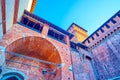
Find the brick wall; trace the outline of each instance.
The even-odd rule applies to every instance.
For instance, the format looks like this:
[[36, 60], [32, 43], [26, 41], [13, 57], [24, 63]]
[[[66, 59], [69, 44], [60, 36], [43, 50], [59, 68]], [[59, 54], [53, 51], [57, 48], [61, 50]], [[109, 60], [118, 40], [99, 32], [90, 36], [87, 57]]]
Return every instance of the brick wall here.
[[[51, 77], [51, 80], [61, 80], [62, 77], [62, 80], [73, 80], [73, 75], [69, 70], [70, 65], [71, 67], [71, 61], [70, 52], [69, 48], [70, 49], [68, 45], [58, 41], [52, 38], [40, 33], [34, 31], [30, 29], [26, 28], [25, 27], [18, 24], [14, 24], [16, 25], [13, 25], [11, 29], [3, 36], [3, 38], [0, 43], [1, 46], [7, 47], [7, 49], [11, 49], [12, 50], [11, 48], [14, 48], [15, 51], [15, 46], [18, 44], [14, 44], [14, 46], [9, 47], [12, 43], [20, 39], [23, 39], [23, 43], [27, 36], [28, 37], [39, 37], [41, 39], [43, 38], [44, 39], [51, 43], [55, 48], [58, 52], [59, 56], [60, 54], [61, 63], [64, 64], [66, 64], [60, 69], [62, 70], [61, 73], [60, 71], [61, 75], [57, 75], [57, 76], [52, 79]], [[55, 58], [57, 59], [53, 58], [52, 60], [52, 55], [51, 56], [50, 55], [51, 59], [48, 60], [52, 62], [53, 62], [57, 60], [58, 58], [58, 57], [54, 55], [53, 56], [57, 57]], [[36, 70], [38, 69], [32, 69], [34, 70], [33, 73], [33, 74], [35, 73], [36, 75]], [[31, 38], [31, 40], [34, 40], [34, 38]], [[57, 72], [57, 74], [59, 74], [59, 72]], [[30, 43], [33, 44], [34, 46], [34, 43]], [[45, 57], [49, 57], [50, 56], [47, 56]], [[28, 45], [28, 43], [25, 44]], [[50, 52], [49, 49], [48, 52]], [[21, 46], [22, 48], [22, 43]], [[46, 46], [47, 48], [47, 45]], [[40, 75], [39, 76], [40, 78]], [[58, 76], [60, 77], [57, 77]]]
[[120, 53], [119, 55], [120, 51], [120, 35], [119, 37], [120, 33], [120, 30], [119, 30], [115, 32], [107, 38], [102, 41], [92, 49], [93, 58], [94, 60], [94, 64], [96, 68], [97, 72], [99, 76], [99, 79], [101, 80], [105, 80], [116, 77], [120, 76], [120, 63], [119, 65], [120, 59]]
[[71, 53], [72, 63], [73, 68], [74, 80], [96, 80], [93, 70], [91, 64], [91, 60], [86, 57], [87, 56], [89, 55], [87, 54], [91, 54], [90, 53], [82, 49], [79, 49], [79, 51], [77, 51], [73, 49], [71, 49]]

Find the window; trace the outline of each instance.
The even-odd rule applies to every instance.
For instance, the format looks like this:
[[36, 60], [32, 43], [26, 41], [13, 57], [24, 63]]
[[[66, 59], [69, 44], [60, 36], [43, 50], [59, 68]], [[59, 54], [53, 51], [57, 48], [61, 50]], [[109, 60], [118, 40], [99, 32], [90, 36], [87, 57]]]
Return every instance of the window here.
[[18, 77], [13, 76], [6, 79], [7, 80], [21, 80], [17, 78]]
[[54, 30], [49, 29], [48, 34], [49, 36], [54, 38], [60, 41], [65, 43], [64, 36], [64, 35], [59, 33]]
[[21, 23], [26, 24], [27, 24], [28, 20], [28, 18], [27, 17], [23, 17], [21, 21]]
[[36, 25], [35, 23], [34, 29], [41, 31], [42, 31], [43, 27], [42, 25], [41, 27], [41, 25], [37, 23]]
[[57, 38], [59, 38], [59, 34], [57, 33], [55, 33], [55, 38], [59, 39]]
[[33, 26], [35, 23], [31, 21], [30, 20], [28, 24], [27, 25], [27, 26], [32, 27], [33, 27]]
[[54, 34], [53, 30], [49, 30], [48, 33], [48, 35], [53, 36], [54, 36]]
[[3, 75], [3, 76], [0, 80], [24, 80], [24, 78], [21, 74], [14, 72], [9, 72], [11, 73], [7, 73]]
[[63, 35], [59, 35], [59, 39], [62, 40], [64, 39], [64, 36]]

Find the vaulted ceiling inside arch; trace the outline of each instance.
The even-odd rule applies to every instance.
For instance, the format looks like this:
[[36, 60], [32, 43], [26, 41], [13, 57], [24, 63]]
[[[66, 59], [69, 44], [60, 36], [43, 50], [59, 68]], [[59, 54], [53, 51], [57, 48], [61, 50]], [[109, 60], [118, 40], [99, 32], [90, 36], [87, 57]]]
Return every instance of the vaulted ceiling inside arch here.
[[54, 45], [50, 43], [50, 42], [43, 38], [37, 37], [25, 37], [27, 38], [22, 38], [18, 40], [15, 41], [8, 46], [7, 47], [7, 51], [9, 51], [21, 54], [32, 57], [44, 60], [50, 61], [55, 63], [59, 63], [57, 64], [61, 63], [60, 57], [58, 52], [56, 48], [54, 47], [56, 46], [52, 46]]

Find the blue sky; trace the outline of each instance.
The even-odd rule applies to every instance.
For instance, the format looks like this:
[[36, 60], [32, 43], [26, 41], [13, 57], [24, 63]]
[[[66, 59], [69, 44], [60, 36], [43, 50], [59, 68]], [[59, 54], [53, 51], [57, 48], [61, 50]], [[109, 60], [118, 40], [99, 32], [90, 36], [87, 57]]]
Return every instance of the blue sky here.
[[120, 10], [120, 0], [37, 0], [37, 2], [34, 13], [35, 14], [56, 25], [64, 29], [64, 30], [68, 30], [67, 29], [73, 22], [77, 24], [87, 30], [89, 35], [91, 34], [105, 22], [117, 12]]

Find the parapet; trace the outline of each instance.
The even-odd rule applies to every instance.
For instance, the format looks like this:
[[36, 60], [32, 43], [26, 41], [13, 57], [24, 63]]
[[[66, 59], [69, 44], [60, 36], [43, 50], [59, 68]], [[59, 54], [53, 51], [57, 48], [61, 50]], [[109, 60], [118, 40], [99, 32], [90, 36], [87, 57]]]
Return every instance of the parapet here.
[[83, 43], [87, 46], [89, 47], [93, 47], [94, 46], [109, 36], [115, 32], [115, 31], [120, 29], [120, 11], [119, 11], [114, 15], [101, 26], [99, 27], [101, 28], [99, 28], [88, 37], [81, 43]]

